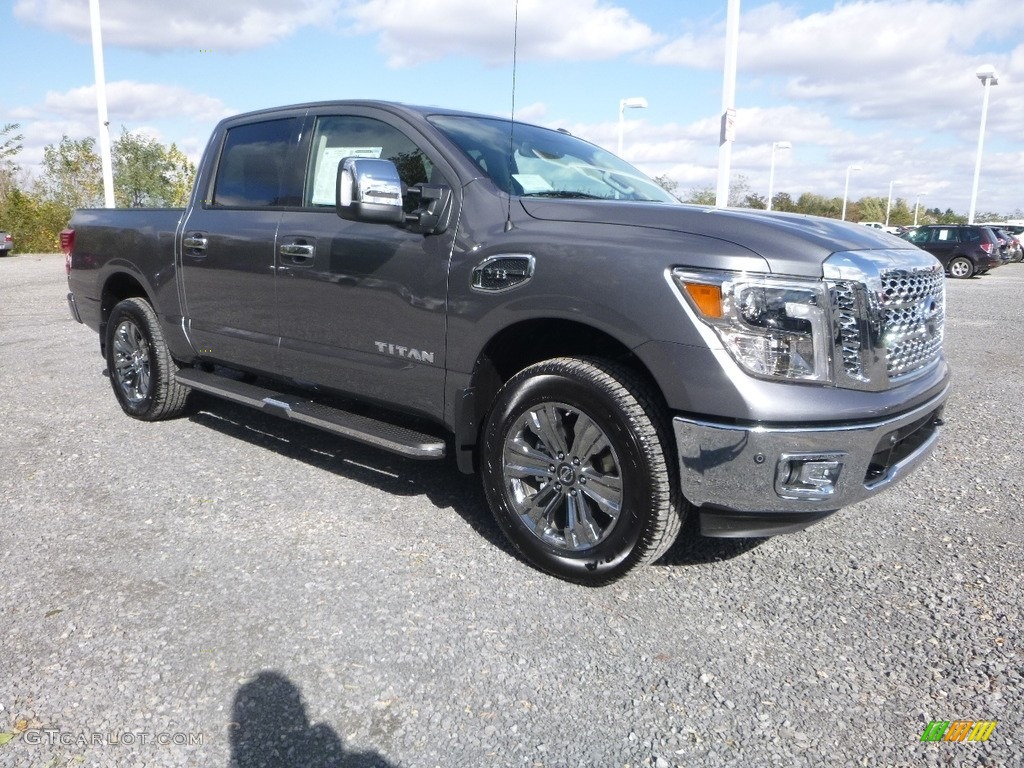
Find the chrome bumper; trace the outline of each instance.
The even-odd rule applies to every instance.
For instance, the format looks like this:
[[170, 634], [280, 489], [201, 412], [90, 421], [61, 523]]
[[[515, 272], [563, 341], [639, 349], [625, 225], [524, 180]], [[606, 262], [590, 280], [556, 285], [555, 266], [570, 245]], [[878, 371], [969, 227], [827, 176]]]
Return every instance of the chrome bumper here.
[[682, 494], [701, 510], [702, 534], [717, 536], [755, 536], [796, 531], [836, 510], [875, 495], [910, 472], [930, 454], [939, 438], [942, 412], [949, 386], [938, 396], [912, 411], [884, 420], [838, 426], [790, 427], [726, 425], [681, 417], [673, 418], [680, 468]]

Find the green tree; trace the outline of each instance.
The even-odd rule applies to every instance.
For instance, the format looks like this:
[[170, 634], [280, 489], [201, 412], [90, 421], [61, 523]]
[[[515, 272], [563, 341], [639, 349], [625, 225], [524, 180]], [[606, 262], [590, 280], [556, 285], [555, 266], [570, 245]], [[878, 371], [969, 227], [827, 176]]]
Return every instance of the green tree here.
[[166, 158], [170, 167], [167, 176], [171, 192], [167, 204], [177, 207], [184, 207], [188, 203], [196, 173], [196, 167], [173, 142], [166, 153]]
[[885, 198], [873, 197], [865, 197], [858, 200], [859, 217], [853, 220], [848, 214], [848, 219], [856, 221], [873, 221], [884, 222], [885, 218], [885, 212], [887, 200]]
[[115, 141], [112, 148], [115, 200], [118, 207], [138, 207], [167, 205], [173, 198], [174, 191], [171, 176], [173, 169], [167, 157], [167, 152], [159, 142], [142, 134], [133, 134], [123, 127], [121, 136]]
[[[750, 186], [746, 176], [738, 175], [731, 180], [729, 193], [728, 206], [733, 207], [742, 207], [750, 195]], [[679, 198], [684, 202], [702, 205], [715, 205], [717, 200], [717, 190], [715, 186], [709, 186], [691, 188], [685, 197]]]
[[661, 174], [653, 179], [661, 188], [678, 199], [678, 182], [672, 179], [666, 174]]
[[9, 123], [0, 128], [0, 199], [5, 198], [15, 187], [18, 173], [20, 168], [16, 161], [17, 156], [23, 148], [22, 142], [25, 137], [19, 133], [20, 125], [16, 123]]
[[59, 232], [68, 224], [67, 209], [55, 202], [44, 200], [15, 188], [0, 201], [0, 218], [4, 223], [4, 227], [12, 233], [17, 251], [23, 253], [51, 253], [59, 250]]
[[765, 197], [756, 193], [751, 193], [746, 196], [741, 207], [763, 210], [767, 208], [767, 201]]
[[717, 196], [716, 189], [711, 186], [691, 188], [688, 192], [685, 198], [681, 198], [684, 202], [701, 205], [715, 205]]
[[772, 209], [776, 211], [791, 212], [797, 212], [798, 208], [796, 204], [789, 193], [783, 192], [779, 192], [772, 196]]
[[831, 198], [817, 194], [806, 192], [801, 194], [797, 201], [796, 206], [798, 212], [810, 215], [826, 217], [839, 218], [841, 211], [841, 207], [842, 203], [841, 199]]
[[75, 140], [64, 135], [58, 145], [49, 145], [44, 149], [43, 170], [39, 183], [39, 189], [44, 199], [63, 205], [69, 212], [77, 208], [95, 207], [103, 204], [102, 172], [100, 159], [94, 148], [95, 141], [92, 137]]

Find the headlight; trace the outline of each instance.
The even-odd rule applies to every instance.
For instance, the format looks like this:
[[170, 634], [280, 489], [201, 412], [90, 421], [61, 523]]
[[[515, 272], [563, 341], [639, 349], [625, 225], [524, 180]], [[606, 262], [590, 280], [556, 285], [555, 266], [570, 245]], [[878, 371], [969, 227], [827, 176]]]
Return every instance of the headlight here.
[[819, 382], [830, 382], [829, 338], [830, 334], [828, 292], [821, 281], [735, 273], [676, 269], [672, 274], [683, 295], [698, 317], [715, 331], [735, 360], [749, 373], [760, 377]]

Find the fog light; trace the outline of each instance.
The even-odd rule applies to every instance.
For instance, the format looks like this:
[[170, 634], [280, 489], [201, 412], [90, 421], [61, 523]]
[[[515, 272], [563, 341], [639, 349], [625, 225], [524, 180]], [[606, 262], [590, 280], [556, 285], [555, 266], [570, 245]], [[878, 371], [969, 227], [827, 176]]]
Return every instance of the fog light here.
[[810, 500], [825, 500], [835, 495], [845, 456], [843, 453], [826, 453], [824, 454], [783, 454], [779, 459], [776, 476], [776, 492], [783, 498]]

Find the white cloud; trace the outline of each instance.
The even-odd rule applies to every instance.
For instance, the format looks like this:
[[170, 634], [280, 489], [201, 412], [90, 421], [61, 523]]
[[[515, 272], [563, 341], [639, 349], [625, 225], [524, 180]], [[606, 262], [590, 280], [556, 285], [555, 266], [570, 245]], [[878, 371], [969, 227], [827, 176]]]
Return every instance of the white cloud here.
[[[283, 3], [277, 0], [178, 0], [172, 3], [161, 0], [104, 0], [101, 6], [103, 44], [149, 50], [171, 50], [185, 48], [233, 51], [252, 49], [289, 37], [300, 27], [324, 24], [332, 20], [335, 3], [331, 0], [289, 0]], [[69, 34], [80, 41], [87, 42], [91, 39], [89, 5], [83, 0], [15, 0], [14, 15], [25, 23], [32, 23], [53, 31]]]
[[452, 55], [476, 56], [491, 66], [508, 63], [512, 58], [514, 37], [517, 37], [518, 57], [522, 60], [592, 60], [609, 59], [648, 48], [659, 43], [661, 38], [646, 25], [635, 19], [625, 9], [595, 0], [561, 0], [556, 4], [546, 0], [520, 0], [518, 7], [518, 35], [515, 34], [515, 5], [510, 2], [482, 2], [478, 0], [363, 0], [350, 3], [345, 13], [355, 20], [357, 33], [378, 35], [379, 45], [392, 67], [408, 67]]
[[[760, 88], [774, 88], [773, 77], [785, 81], [778, 94], [793, 102], [819, 102], [833, 105], [843, 115], [853, 119], [896, 120], [920, 127], [921, 116], [928, 115], [931, 129], [966, 130], [976, 123], [980, 91], [972, 72], [986, 60], [996, 66], [1006, 83], [1024, 83], [1024, 41], [1010, 55], [992, 56], [993, 41], [1017, 40], [1024, 25], [1024, 3], [999, 0], [906, 0], [862, 0], [838, 4], [830, 10], [801, 16], [794, 7], [778, 3], [757, 7], [741, 16], [738, 66], [740, 77]], [[712, 70], [721, 68], [724, 55], [724, 30], [719, 26], [704, 33], [684, 35], [659, 49], [652, 60], [662, 64]], [[992, 115], [992, 131], [1018, 134], [1024, 121], [1024, 93], [1019, 86], [1003, 88], [1001, 111]], [[741, 84], [737, 100], [744, 98]]]
[[[135, 123], [162, 118], [190, 118], [199, 120], [216, 121], [232, 113], [221, 100], [178, 86], [128, 81], [117, 81], [106, 84], [108, 112], [112, 126], [119, 121]], [[46, 112], [67, 117], [82, 117], [96, 114], [96, 101], [95, 86], [84, 86], [60, 93], [48, 92], [41, 108]]]

